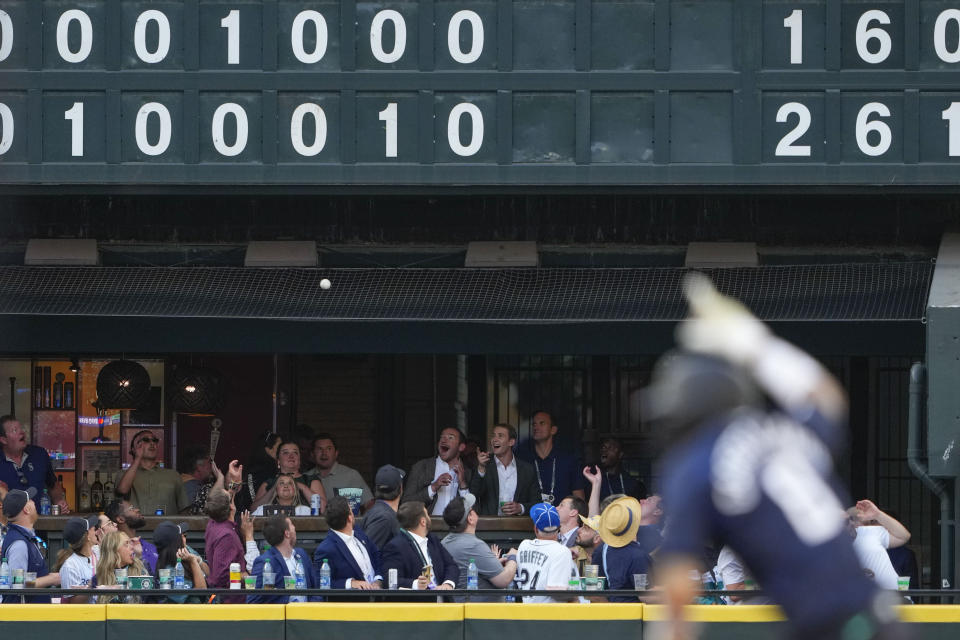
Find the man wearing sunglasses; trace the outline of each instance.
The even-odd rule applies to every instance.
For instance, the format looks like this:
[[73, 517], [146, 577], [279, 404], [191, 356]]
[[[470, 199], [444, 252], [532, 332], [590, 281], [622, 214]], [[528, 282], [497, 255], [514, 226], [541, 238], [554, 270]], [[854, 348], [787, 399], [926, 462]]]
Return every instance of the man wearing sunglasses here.
[[44, 448], [27, 444], [27, 435], [21, 423], [11, 415], [0, 416], [0, 444], [3, 454], [0, 458], [0, 482], [4, 482], [9, 490], [17, 489], [26, 491], [30, 486], [36, 491], [33, 500], [39, 510], [39, 501], [44, 489], [49, 489], [52, 503], [65, 506], [63, 490], [56, 486], [56, 476], [53, 470], [48, 453]]
[[138, 507], [142, 513], [150, 515], [158, 514], [158, 509], [163, 509], [164, 514], [178, 514], [191, 506], [180, 474], [174, 469], [164, 469], [159, 466], [159, 440], [151, 430], [141, 430], [132, 438], [129, 452], [133, 460], [129, 468], [125, 471], [117, 485], [116, 493]]

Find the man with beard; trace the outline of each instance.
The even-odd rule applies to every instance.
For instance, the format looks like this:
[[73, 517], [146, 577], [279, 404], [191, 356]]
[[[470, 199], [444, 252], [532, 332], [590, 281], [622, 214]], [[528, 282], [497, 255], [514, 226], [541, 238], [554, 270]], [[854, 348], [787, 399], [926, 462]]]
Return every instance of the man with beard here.
[[135, 543], [135, 553], [141, 557], [144, 564], [151, 574], [155, 574], [158, 555], [156, 546], [147, 540], [143, 540], [137, 535], [137, 531], [146, 525], [146, 521], [138, 507], [125, 500], [113, 500], [105, 510], [105, 515], [116, 524], [118, 530], [126, 534]]
[[327, 505], [335, 497], [341, 495], [349, 500], [355, 514], [359, 512], [355, 506], [358, 502], [365, 510], [371, 507], [374, 499], [369, 487], [358, 471], [338, 462], [338, 448], [335, 440], [330, 433], [320, 433], [312, 440], [312, 451], [316, 466], [309, 473], [320, 478], [324, 488]]
[[425, 504], [431, 514], [441, 516], [445, 507], [454, 498], [468, 490], [472, 474], [461, 461], [460, 455], [464, 448], [464, 434], [456, 427], [447, 427], [441, 431], [437, 448], [438, 457], [421, 460], [414, 464], [408, 477], [401, 503], [417, 501]]
[[476, 498], [477, 511], [479, 515], [500, 516], [513, 516], [528, 513], [530, 508], [540, 500], [535, 471], [532, 464], [518, 459], [514, 456], [513, 450], [517, 437], [516, 429], [510, 424], [496, 424], [492, 430], [490, 444], [495, 469], [490, 469], [491, 453], [478, 451], [477, 455], [478, 461], [477, 472], [471, 481], [470, 489]]
[[619, 494], [632, 496], [639, 500], [647, 496], [647, 491], [643, 482], [635, 479], [622, 469], [623, 450], [620, 442], [614, 438], [604, 438], [601, 444], [600, 451], [600, 467], [602, 472], [599, 497], [601, 501], [608, 496], [614, 494]]
[[196, 445], [187, 448], [182, 459], [181, 467], [182, 471], [181, 478], [184, 482], [184, 486], [188, 500], [194, 507], [193, 511], [196, 515], [202, 511], [202, 503], [196, 508], [196, 499], [200, 490], [205, 485], [212, 486], [214, 479], [212, 464], [208, 449], [202, 445]]
[[160, 468], [158, 459], [159, 451], [158, 445], [160, 441], [151, 430], [143, 430], [135, 434], [131, 441], [129, 452], [134, 461], [121, 477], [116, 488], [117, 495], [125, 498], [145, 513], [154, 514], [160, 509], [169, 514], [181, 513], [191, 506], [182, 480], [176, 470]]
[[424, 504], [419, 501], [409, 501], [399, 507], [397, 515], [401, 529], [382, 550], [382, 565], [384, 573], [397, 568], [398, 586], [402, 588], [447, 590], [456, 588], [460, 568], [435, 535], [430, 533], [431, 519]]

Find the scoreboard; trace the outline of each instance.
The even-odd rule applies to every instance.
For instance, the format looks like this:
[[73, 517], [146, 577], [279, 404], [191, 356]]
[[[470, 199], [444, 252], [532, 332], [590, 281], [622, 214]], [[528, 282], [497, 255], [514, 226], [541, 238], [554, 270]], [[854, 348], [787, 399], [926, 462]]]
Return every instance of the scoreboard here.
[[960, 0], [0, 0], [0, 185], [386, 185], [409, 186], [492, 185], [619, 186], [668, 185], [960, 185]]

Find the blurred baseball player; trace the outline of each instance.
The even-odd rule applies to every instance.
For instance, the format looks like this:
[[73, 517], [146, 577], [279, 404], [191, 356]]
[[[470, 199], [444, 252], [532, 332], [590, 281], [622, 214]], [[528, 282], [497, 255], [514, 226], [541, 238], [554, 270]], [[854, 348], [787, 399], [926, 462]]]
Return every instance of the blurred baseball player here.
[[775, 336], [740, 304], [719, 294], [705, 276], [692, 273], [684, 283], [691, 317], [678, 328], [677, 338], [683, 350], [666, 356], [658, 363], [647, 397], [649, 416], [671, 441], [663, 463], [665, 501], [671, 505], [671, 520], [658, 557], [660, 577], [674, 621], [673, 636], [687, 638], [693, 633], [683, 618], [683, 608], [702, 586], [690, 576], [703, 570], [698, 561], [706, 541], [727, 544], [742, 557], [764, 590], [783, 608], [795, 638], [854, 640], [901, 637], [904, 628], [894, 624], [893, 594], [882, 592], [862, 573], [845, 527], [831, 460], [844, 443], [845, 395], [834, 379], [811, 357]]

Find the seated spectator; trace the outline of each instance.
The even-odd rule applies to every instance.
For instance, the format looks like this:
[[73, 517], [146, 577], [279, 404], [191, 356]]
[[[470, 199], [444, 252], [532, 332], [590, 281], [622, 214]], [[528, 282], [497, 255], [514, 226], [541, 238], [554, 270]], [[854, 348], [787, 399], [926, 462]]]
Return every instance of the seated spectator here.
[[[97, 564], [95, 574], [98, 589], [118, 589], [115, 569], [126, 568], [128, 576], [137, 576], [148, 575], [148, 572], [140, 559], [135, 554], [135, 542], [125, 533], [119, 530], [107, 534], [101, 542], [101, 556]], [[119, 602], [132, 603], [140, 603], [142, 598], [122, 593], [103, 594], [97, 597], [97, 602], [102, 604]]]
[[[728, 545], [724, 545], [720, 550], [714, 572], [715, 576], [721, 580], [725, 590], [736, 591], [747, 589], [747, 581], [753, 581], [753, 578], [743, 561]], [[749, 592], [742, 595], [732, 595], [724, 597], [732, 605], [747, 604], [755, 605], [764, 604], [773, 604], [772, 599], [765, 597], [750, 597]]]
[[470, 490], [476, 497], [478, 514], [483, 515], [498, 516], [513, 516], [526, 514], [532, 506], [541, 500], [534, 467], [531, 463], [516, 458], [513, 452], [517, 439], [516, 429], [510, 424], [496, 424], [492, 431], [490, 441], [490, 453], [478, 450], [476, 472], [470, 482]]
[[[300, 502], [302, 497], [296, 486], [296, 482], [292, 475], [286, 474], [280, 474], [277, 479], [273, 487], [264, 495], [267, 497], [273, 496], [268, 504], [292, 507], [294, 516], [311, 516], [311, 507]], [[264, 515], [264, 505], [259, 505], [252, 514], [255, 516], [260, 516]]]
[[[238, 533], [238, 528], [234, 520], [235, 512], [232, 493], [215, 485], [207, 500], [206, 511], [210, 519], [207, 524], [205, 532], [205, 545], [210, 571], [207, 583], [211, 588], [229, 588], [229, 568], [232, 563], [240, 563], [242, 575], [248, 574], [243, 544]], [[245, 540], [253, 541], [253, 522], [248, 516], [242, 519], [240, 530]], [[222, 602], [243, 603], [244, 598], [231, 596], [222, 598]]]
[[278, 467], [277, 460], [279, 447], [282, 443], [282, 437], [271, 430], [266, 430], [256, 439], [253, 449], [245, 465], [246, 472], [241, 481], [243, 485], [235, 499], [236, 508], [241, 512], [250, 508], [256, 498], [257, 492], [260, 486], [275, 476]]
[[[640, 503], [633, 498], [624, 497], [614, 501], [601, 512], [597, 530], [603, 543], [593, 553], [593, 564], [599, 565], [601, 575], [607, 577], [607, 588], [611, 590], [629, 590], [634, 588], [633, 575], [649, 573], [649, 557], [636, 540], [640, 521]], [[608, 598], [610, 602], [638, 602], [637, 597], [626, 597], [616, 596]]]
[[132, 439], [129, 451], [134, 460], [117, 483], [116, 495], [124, 498], [143, 512], [154, 515], [159, 507], [167, 513], [175, 514], [187, 511], [192, 504], [187, 498], [186, 490], [179, 474], [173, 469], [159, 467], [159, 440], [150, 429], [137, 432]]
[[580, 515], [588, 515], [588, 509], [586, 503], [583, 498], [575, 495], [569, 495], [562, 500], [556, 509], [560, 518], [561, 523], [557, 540], [563, 545], [570, 548], [576, 545], [577, 531], [580, 525]]
[[398, 586], [402, 588], [447, 590], [455, 588], [459, 575], [459, 567], [434, 534], [430, 533], [431, 519], [423, 502], [411, 501], [400, 505], [397, 514], [401, 531], [392, 538], [382, 551], [382, 563], [384, 572], [397, 568], [398, 578]]
[[137, 535], [137, 531], [146, 526], [146, 521], [137, 506], [125, 500], [114, 500], [105, 508], [105, 515], [116, 524], [118, 530], [124, 533], [133, 541], [138, 555], [150, 574], [155, 573], [157, 556], [156, 547], [150, 542], [142, 539]]
[[372, 505], [374, 499], [369, 487], [358, 471], [340, 463], [338, 459], [339, 452], [335, 439], [329, 433], [321, 433], [314, 438], [312, 444], [312, 451], [316, 466], [309, 472], [321, 480], [325, 491], [325, 497], [327, 504], [335, 496], [342, 495], [350, 500], [354, 513], [358, 515], [360, 508], [367, 509]]
[[[283, 589], [285, 577], [295, 575], [298, 561], [302, 564], [307, 589], [314, 589], [319, 587], [316, 576], [312, 570], [309, 556], [305, 550], [296, 546], [297, 540], [296, 528], [289, 517], [280, 515], [269, 517], [264, 524], [262, 532], [270, 547], [254, 561], [251, 575], [256, 576], [256, 589], [266, 588]], [[247, 595], [246, 603], [268, 603], [285, 604], [291, 602], [303, 602], [309, 599], [304, 596], [291, 596], [281, 593], [277, 595]], [[270, 567], [275, 580], [272, 585], [264, 583], [264, 569]], [[320, 597], [310, 596], [309, 601], [319, 601]]]
[[586, 517], [582, 516], [580, 518], [582, 523], [577, 534], [577, 542], [576, 546], [572, 548], [575, 553], [575, 561], [579, 575], [584, 576], [584, 566], [593, 563], [592, 557], [595, 550], [602, 542], [598, 532], [600, 518], [597, 516]]
[[[560, 525], [560, 517], [555, 507], [547, 502], [535, 504], [530, 511], [530, 517], [534, 524], [535, 538], [523, 540], [517, 550], [518, 567], [516, 580], [519, 588], [525, 590], [546, 590], [567, 591], [570, 579], [578, 575], [569, 549], [557, 541]], [[524, 596], [522, 600], [526, 603], [552, 603], [570, 601], [572, 597], [566, 596]]]
[[[55, 569], [60, 575], [60, 586], [65, 589], [90, 587], [94, 584], [95, 568], [92, 552], [93, 547], [98, 538], [99, 520], [97, 515], [82, 517], [72, 517], [66, 522], [63, 532], [63, 539], [69, 546], [58, 553]], [[66, 595], [61, 598], [62, 603], [89, 603], [90, 596], [80, 595]]]
[[407, 479], [402, 502], [413, 501], [423, 502], [427, 507], [430, 514], [441, 516], [444, 508], [455, 497], [467, 492], [473, 473], [463, 465], [460, 455], [464, 448], [465, 435], [454, 426], [442, 429], [437, 446], [438, 456], [421, 460], [414, 464]]
[[600, 500], [612, 494], [621, 494], [633, 496], [639, 495], [646, 496], [648, 492], [643, 482], [634, 478], [622, 468], [623, 452], [621, 442], [614, 438], [606, 438], [601, 441], [600, 454], [600, 468], [602, 472], [600, 488]]
[[[156, 578], [159, 586], [159, 570], [164, 569], [170, 569], [172, 577], [179, 558], [184, 569], [185, 589], [205, 589], [207, 586], [201, 558], [187, 547], [185, 534], [188, 530], [188, 526], [185, 522], [178, 525], [169, 521], [164, 521], [159, 524], [154, 531], [153, 538], [158, 553]], [[204, 597], [178, 593], [171, 593], [166, 596], [165, 601], [180, 604], [187, 603], [200, 604], [206, 601]]]
[[381, 560], [379, 551], [362, 530], [354, 527], [355, 517], [348, 501], [344, 497], [336, 496], [328, 504], [328, 509], [325, 516], [331, 532], [317, 547], [313, 556], [313, 566], [318, 577], [325, 558], [331, 571], [331, 587], [335, 589], [380, 589], [382, 585]]
[[375, 501], [372, 507], [368, 509], [363, 518], [362, 527], [365, 533], [378, 549], [382, 549], [392, 537], [401, 530], [396, 516], [403, 490], [404, 471], [390, 465], [383, 465], [377, 472], [375, 479]]
[[[466, 590], [469, 564], [473, 559], [478, 569], [478, 589], [506, 589], [517, 574], [516, 549], [510, 549], [507, 556], [501, 560], [497, 552], [476, 536], [476, 528], [479, 517], [474, 507], [475, 497], [469, 493], [464, 497], [455, 499], [448, 504], [444, 511], [443, 519], [450, 529], [450, 533], [441, 540], [443, 546], [457, 564], [459, 572], [456, 588]], [[502, 601], [502, 598], [490, 597], [472, 597], [470, 601]]]
[[655, 553], [662, 543], [663, 539], [659, 526], [660, 522], [663, 517], [662, 501], [659, 495], [653, 494], [639, 501], [641, 508], [641, 518], [637, 536], [637, 541], [644, 550], [652, 559]]
[[[41, 546], [46, 549], [46, 544], [35, 533], [34, 526], [38, 518], [37, 509], [33, 500], [36, 490], [30, 485], [27, 490], [13, 489], [9, 490], [2, 503], [2, 511], [8, 522], [7, 532], [2, 542], [2, 557], [7, 559], [11, 573], [17, 569], [37, 574], [36, 586], [40, 588], [60, 585], [60, 577], [58, 573], [49, 573]], [[2, 602], [50, 603], [49, 596], [16, 597], [6, 596]]]
[[321, 512], [325, 507], [326, 498], [324, 488], [320, 479], [300, 471], [300, 450], [295, 442], [284, 442], [280, 445], [277, 462], [278, 470], [274, 476], [261, 484], [257, 491], [256, 498], [252, 505], [253, 509], [264, 504], [268, 504], [273, 498], [268, 493], [281, 475], [289, 475], [294, 478], [297, 487], [304, 504], [310, 505], [312, 494], [321, 494]]
[[879, 509], [869, 500], [861, 500], [847, 511], [854, 548], [862, 568], [872, 573], [874, 579], [883, 589], [898, 590], [897, 574], [886, 552], [888, 548], [902, 546], [909, 541], [911, 534], [901, 523]]
[[202, 445], [195, 445], [186, 449], [181, 462], [181, 476], [190, 506], [189, 513], [193, 515], [198, 515], [202, 513], [206, 496], [212, 486], [215, 479], [213, 471], [213, 463], [210, 457], [208, 449]]
[[99, 522], [96, 532], [96, 538], [92, 550], [92, 556], [94, 568], [96, 567], [97, 561], [100, 556], [100, 545], [104, 536], [113, 531], [117, 531], [117, 524], [103, 513], [97, 515]]

